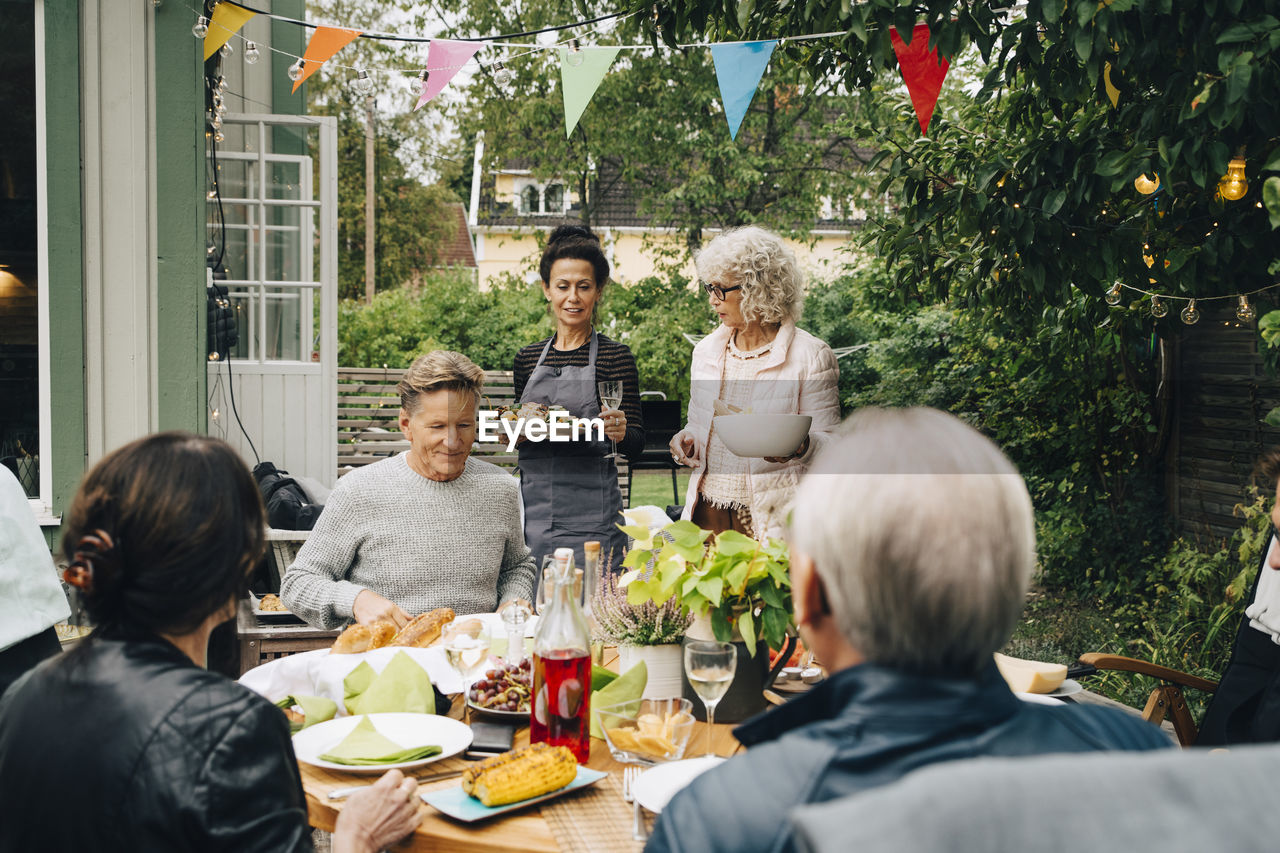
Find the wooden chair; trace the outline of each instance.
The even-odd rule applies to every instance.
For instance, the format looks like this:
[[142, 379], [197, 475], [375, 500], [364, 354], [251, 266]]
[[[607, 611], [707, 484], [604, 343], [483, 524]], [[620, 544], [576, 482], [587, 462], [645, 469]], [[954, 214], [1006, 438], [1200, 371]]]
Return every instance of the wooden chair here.
[[1140, 660], [1117, 655], [1097, 653], [1082, 654], [1078, 659], [1083, 666], [1070, 670], [1069, 676], [1089, 675], [1101, 670], [1131, 672], [1151, 677], [1161, 682], [1151, 692], [1142, 713], [1142, 718], [1159, 726], [1168, 716], [1182, 747], [1190, 746], [1195, 742], [1198, 730], [1182, 692], [1185, 687], [1213, 693], [1217, 688], [1217, 682]]

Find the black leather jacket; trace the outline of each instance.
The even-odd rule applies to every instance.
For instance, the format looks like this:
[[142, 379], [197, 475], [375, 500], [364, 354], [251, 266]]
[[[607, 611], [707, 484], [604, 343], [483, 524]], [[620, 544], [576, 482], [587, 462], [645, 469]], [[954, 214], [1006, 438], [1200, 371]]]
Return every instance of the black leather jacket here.
[[301, 851], [313, 849], [301, 783], [284, 715], [266, 700], [222, 676], [197, 667], [181, 651], [163, 639], [96, 637], [77, 649], [42, 664], [5, 692], [0, 708], [0, 853], [34, 850], [65, 851]]
[[[1093, 706], [1053, 707], [1020, 701], [1008, 688], [993, 663], [977, 678], [953, 679], [917, 675], [867, 663], [843, 670], [812, 690], [737, 727], [735, 735], [748, 751], [701, 775], [665, 806], [645, 851], [649, 853], [776, 853], [795, 849], [787, 817], [799, 804], [823, 802], [886, 784], [921, 766], [981, 756], [1012, 756], [1104, 750], [1143, 750], [1172, 748], [1173, 743], [1158, 727], [1118, 710]], [[849, 827], [847, 849], [857, 851], [857, 827]]]

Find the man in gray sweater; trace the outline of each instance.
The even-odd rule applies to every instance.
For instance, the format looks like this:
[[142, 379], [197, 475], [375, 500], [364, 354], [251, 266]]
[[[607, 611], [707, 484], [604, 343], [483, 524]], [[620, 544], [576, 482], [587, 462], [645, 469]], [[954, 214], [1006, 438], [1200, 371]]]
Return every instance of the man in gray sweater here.
[[339, 482], [311, 534], [281, 582], [281, 599], [292, 612], [318, 628], [336, 628], [352, 620], [363, 623], [390, 618], [399, 628], [418, 614], [446, 605], [460, 614], [491, 612], [518, 601], [531, 609], [535, 572], [534, 561], [522, 535], [517, 480], [497, 466], [468, 456], [476, 437], [478, 404], [484, 372], [466, 357], [456, 352], [436, 351], [417, 358], [397, 387], [401, 397], [400, 428], [412, 445], [408, 451], [345, 475]]

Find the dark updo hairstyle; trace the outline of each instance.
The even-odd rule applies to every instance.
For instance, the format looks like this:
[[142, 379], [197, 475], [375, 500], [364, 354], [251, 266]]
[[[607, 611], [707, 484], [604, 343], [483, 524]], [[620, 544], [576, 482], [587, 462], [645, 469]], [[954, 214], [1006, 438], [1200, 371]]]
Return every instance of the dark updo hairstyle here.
[[184, 634], [196, 629], [206, 618], [246, 592], [249, 574], [265, 553], [266, 515], [257, 485], [236, 451], [220, 439], [180, 432], [165, 432], [141, 438], [105, 456], [85, 476], [70, 508], [61, 548], [69, 563], [66, 580], [80, 588], [89, 617], [101, 628], [151, 633]]
[[539, 272], [544, 285], [549, 284], [552, 266], [556, 260], [567, 259], [588, 261], [592, 265], [597, 286], [602, 289], [609, 280], [610, 266], [601, 246], [600, 240], [588, 227], [580, 225], [562, 225], [555, 228], [551, 233], [541, 258]]

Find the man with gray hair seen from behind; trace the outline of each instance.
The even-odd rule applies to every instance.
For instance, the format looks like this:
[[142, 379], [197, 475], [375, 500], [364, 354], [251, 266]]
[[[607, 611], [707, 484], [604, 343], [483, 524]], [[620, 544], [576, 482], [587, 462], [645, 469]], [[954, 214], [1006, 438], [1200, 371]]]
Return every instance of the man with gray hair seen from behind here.
[[[848, 420], [799, 486], [789, 531], [794, 619], [807, 645], [826, 666], [831, 676], [807, 693], [742, 724], [734, 732], [747, 751], [700, 776], [665, 807], [646, 850], [750, 853], [794, 850], [787, 816], [795, 806], [829, 800], [886, 784], [921, 766], [973, 757], [1170, 748], [1173, 742], [1155, 726], [1120, 710], [1088, 706], [1050, 706], [1023, 702], [1004, 684], [992, 657], [1008, 640], [1021, 613], [1034, 562], [1034, 518], [1030, 496], [1017, 470], [990, 440], [948, 413], [919, 408], [902, 410], [863, 409]], [[849, 826], [846, 846], [856, 850], [858, 827]]]
[[532, 610], [534, 564], [520, 525], [519, 492], [515, 478], [493, 464], [469, 457], [475, 440], [483, 371], [463, 354], [438, 349], [416, 359], [397, 387], [401, 400], [399, 427], [411, 445], [407, 451], [344, 475], [334, 490], [312, 532], [281, 580], [281, 598], [289, 610], [315, 627], [333, 629], [351, 620], [363, 624], [387, 619], [400, 629], [414, 616], [446, 606], [460, 613], [489, 613], [517, 602]]

